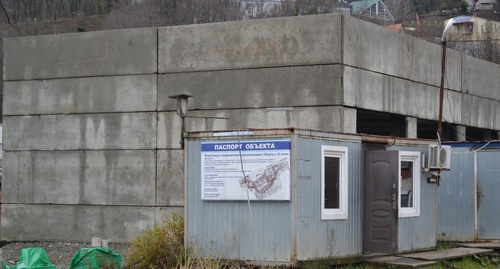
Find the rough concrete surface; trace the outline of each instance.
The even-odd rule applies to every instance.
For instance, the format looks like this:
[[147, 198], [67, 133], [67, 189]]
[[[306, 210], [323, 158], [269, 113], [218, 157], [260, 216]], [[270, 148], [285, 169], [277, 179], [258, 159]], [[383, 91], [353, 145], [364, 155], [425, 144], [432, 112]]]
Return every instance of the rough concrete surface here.
[[85, 241], [93, 237], [109, 238], [112, 242], [129, 242], [144, 229], [153, 227], [157, 218], [155, 207], [124, 206], [103, 206], [81, 205], [27, 204], [2, 204], [2, 214], [1, 218], [2, 226], [2, 240], [62, 240]]
[[124, 75], [153, 73], [157, 71], [157, 28], [143, 28], [93, 32], [35, 36], [4, 39], [4, 81], [79, 77], [113, 75]]
[[159, 50], [159, 73], [167, 73], [191, 71], [230, 69], [323, 64], [339, 63], [341, 58], [341, 16], [336, 14], [327, 14], [315, 16], [304, 16], [291, 18], [279, 18], [259, 20], [217, 23], [158, 28]]
[[167, 97], [179, 94], [188, 94], [192, 96], [189, 100], [190, 109], [229, 109], [284, 107], [332, 105], [342, 104], [341, 79], [341, 65], [317, 65], [309, 66], [232, 70], [159, 75], [158, 96], [158, 110], [175, 110], [176, 100]]
[[116, 150], [114, 151], [16, 151], [4, 153], [4, 166], [10, 167], [4, 171], [4, 176], [12, 183], [3, 185], [3, 203], [71, 204], [108, 205], [155, 206], [156, 176], [156, 152], [152, 150]]
[[462, 72], [463, 93], [465, 93], [479, 97], [483, 97], [489, 99], [500, 100], [500, 83], [498, 82], [500, 71], [500, 64], [497, 64], [483, 60], [470, 56], [463, 55], [463, 74]]
[[4, 102], [4, 115], [22, 115], [88, 113], [152, 111], [156, 108], [157, 93], [156, 88], [156, 75], [136, 75], [131, 76], [93, 77], [44, 80], [14, 81], [4, 83], [4, 98], [10, 102]]
[[93, 149], [154, 149], [156, 145], [156, 113], [110, 113], [108, 114], [84, 114], [33, 116], [23, 116], [15, 117], [6, 115], [3, 119], [4, 130], [3, 139], [3, 150], [70, 150]]
[[184, 207], [184, 150], [158, 150], [157, 155], [157, 162], [156, 203], [157, 206], [170, 207]]

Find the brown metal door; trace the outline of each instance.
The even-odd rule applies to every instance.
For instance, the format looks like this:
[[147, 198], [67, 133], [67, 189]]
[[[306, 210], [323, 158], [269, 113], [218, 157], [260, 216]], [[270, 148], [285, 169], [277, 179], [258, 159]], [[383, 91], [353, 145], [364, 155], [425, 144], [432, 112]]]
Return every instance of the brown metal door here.
[[372, 150], [366, 150], [365, 155], [364, 208], [363, 239], [363, 251], [371, 253], [397, 253], [397, 235], [398, 203], [397, 199], [398, 195], [398, 183], [399, 155], [397, 151]]

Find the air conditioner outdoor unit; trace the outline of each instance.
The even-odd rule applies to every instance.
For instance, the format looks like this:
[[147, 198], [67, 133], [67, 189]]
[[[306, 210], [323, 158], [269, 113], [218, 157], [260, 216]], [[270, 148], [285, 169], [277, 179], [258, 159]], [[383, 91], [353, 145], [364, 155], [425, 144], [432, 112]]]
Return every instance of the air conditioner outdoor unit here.
[[430, 145], [429, 147], [428, 156], [428, 168], [431, 169], [438, 169], [443, 170], [441, 169], [449, 170], [450, 166], [451, 146]]

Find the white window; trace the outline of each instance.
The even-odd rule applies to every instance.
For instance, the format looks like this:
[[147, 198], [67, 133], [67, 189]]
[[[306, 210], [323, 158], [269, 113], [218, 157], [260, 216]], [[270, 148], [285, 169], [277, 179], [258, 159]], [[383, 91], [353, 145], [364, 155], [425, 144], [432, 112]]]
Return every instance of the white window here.
[[324, 220], [347, 219], [348, 215], [348, 174], [347, 147], [328, 146], [324, 145], [322, 147], [322, 157], [321, 196], [321, 219]]
[[420, 152], [412, 152], [400, 151], [399, 156], [400, 156], [399, 177], [399, 217], [416, 217], [420, 215]]

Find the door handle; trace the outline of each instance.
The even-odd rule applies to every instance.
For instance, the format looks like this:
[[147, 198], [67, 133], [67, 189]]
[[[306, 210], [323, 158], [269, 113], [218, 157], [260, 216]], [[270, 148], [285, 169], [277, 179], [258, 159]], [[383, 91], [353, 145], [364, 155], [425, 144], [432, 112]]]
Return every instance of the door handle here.
[[396, 195], [394, 192], [392, 195], [392, 205], [393, 209], [396, 209], [397, 207], [396, 203], [397, 199], [396, 200]]

